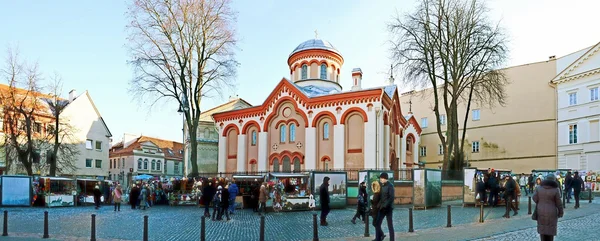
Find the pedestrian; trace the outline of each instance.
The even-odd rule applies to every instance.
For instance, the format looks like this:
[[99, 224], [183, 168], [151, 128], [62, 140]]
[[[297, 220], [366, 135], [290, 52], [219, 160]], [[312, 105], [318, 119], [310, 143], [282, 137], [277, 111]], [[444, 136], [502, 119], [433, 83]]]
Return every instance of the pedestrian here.
[[99, 209], [100, 207], [100, 205], [102, 193], [100, 190], [100, 187], [97, 185], [96, 185], [93, 191], [94, 201], [95, 205], [95, 209]]
[[230, 214], [234, 214], [236, 207], [236, 203], [235, 201], [239, 191], [238, 187], [235, 182], [235, 179], [232, 179], [230, 184], [229, 187], [229, 207], [228, 209]]
[[563, 207], [560, 199], [561, 195], [558, 187], [559, 185], [554, 175], [549, 173], [539, 187], [538, 185], [532, 198], [536, 204], [536, 209], [533, 216], [537, 221], [537, 230], [542, 241], [552, 241], [557, 234], [558, 218], [562, 218], [564, 213]]
[[476, 189], [477, 193], [479, 196], [479, 202], [483, 205], [486, 203], [487, 197], [486, 185], [484, 181], [479, 178], [478, 177]]
[[215, 194], [212, 201], [213, 205], [213, 207], [212, 220], [214, 221], [218, 220], [219, 216], [218, 213], [220, 212], [222, 196], [222, 187], [220, 186], [218, 186]]
[[225, 187], [223, 191], [222, 189], [221, 206], [221, 210], [219, 215], [218, 220], [222, 220], [222, 217], [224, 213], [228, 222], [230, 219], [229, 213], [230, 203], [230, 198], [229, 185], [225, 185]]
[[209, 209], [212, 201], [216, 192], [212, 182], [211, 183], [211, 179], [209, 179], [209, 180], [204, 188], [202, 198], [202, 203], [204, 206], [205, 207], [204, 216], [209, 217], [210, 217], [210, 211]]
[[260, 199], [259, 201], [260, 193], [260, 186], [255, 178], [255, 182], [252, 184], [251, 191], [251, 206], [253, 207], [253, 211], [255, 212], [259, 212], [259, 207]]
[[513, 204], [512, 200], [516, 197], [515, 194], [517, 187], [516, 183], [512, 177], [511, 175], [506, 175], [505, 180], [505, 186], [504, 197], [506, 209], [505, 213], [503, 217], [506, 218], [510, 218], [510, 210], [512, 209], [514, 213], [513, 214], [515, 217], [518, 213], [516, 208]]
[[129, 195], [129, 201], [132, 209], [136, 209], [136, 205], [137, 206], [140, 193], [140, 189], [138, 188], [136, 184], [133, 184]]
[[140, 197], [140, 209], [145, 210], [147, 210], [146, 209], [148, 202], [147, 203], [148, 197], [148, 190], [147, 186], [142, 186]]
[[[383, 233], [381, 226], [384, 218], [386, 218], [390, 236], [390, 241], [394, 241], [393, 215], [393, 208], [395, 193], [393, 185], [388, 181], [388, 174], [384, 172], [379, 175], [381, 186], [381, 191], [380, 195], [381, 197], [379, 205], [379, 213], [377, 219], [377, 223], [376, 230], [377, 228], [382, 235]], [[381, 236], [380, 239], [375, 238], [378, 241], [384, 240]]]
[[380, 206], [381, 194], [381, 187], [379, 183], [379, 181], [373, 181], [371, 184], [371, 189], [373, 193], [371, 197], [371, 202], [370, 217], [371, 215], [373, 221], [372, 224], [376, 231], [376, 239], [373, 241], [383, 240], [386, 236], [381, 229], [377, 229], [377, 224]]
[[357, 210], [354, 216], [351, 221], [354, 224], [356, 224], [356, 218], [362, 219], [363, 223], [367, 219], [365, 218], [366, 214], [365, 215], [367, 203], [367, 197], [366, 186], [365, 182], [361, 182], [359, 186], [358, 194], [357, 199]]
[[523, 189], [525, 191], [526, 195], [530, 195], [528, 193], [527, 180], [528, 182], [527, 177], [524, 172], [523, 174], [522, 172], [520, 179], [519, 177], [519, 181], [520, 189]]
[[578, 172], [576, 171], [575, 170], [573, 179], [571, 183], [571, 187], [572, 187], [575, 199], [575, 204], [574, 208], [576, 209], [580, 207], [579, 203], [580, 199], [580, 193], [585, 190], [585, 184], [582, 178], [580, 177]]
[[529, 175], [528, 179], [529, 193], [533, 193], [534, 183], [534, 177], [532, 173], [531, 175]]
[[258, 209], [259, 215], [260, 215], [263, 211], [265, 215], [267, 213], [266, 208], [266, 203], [269, 195], [268, 192], [267, 187], [267, 183], [264, 183], [260, 186], [258, 199], [260, 202], [260, 208]]
[[122, 189], [120, 184], [115, 187], [112, 193], [112, 197], [114, 204], [114, 211], [120, 211], [121, 204], [122, 200]]
[[330, 202], [329, 191], [329, 182], [330, 178], [327, 176], [325, 176], [319, 190], [319, 197], [321, 209], [320, 221], [320, 225], [323, 226], [327, 226], [328, 224], [326, 219], [330, 211], [330, 205], [329, 207]]
[[567, 203], [570, 203], [570, 201], [572, 194], [572, 183], [573, 179], [572, 174], [569, 170], [566, 175], [564, 183], [565, 185], [565, 192]]
[[494, 207], [498, 204], [498, 198], [500, 186], [499, 185], [498, 178], [495, 172], [492, 172], [488, 180], [488, 185], [490, 190], [490, 194], [488, 202], [488, 205]]

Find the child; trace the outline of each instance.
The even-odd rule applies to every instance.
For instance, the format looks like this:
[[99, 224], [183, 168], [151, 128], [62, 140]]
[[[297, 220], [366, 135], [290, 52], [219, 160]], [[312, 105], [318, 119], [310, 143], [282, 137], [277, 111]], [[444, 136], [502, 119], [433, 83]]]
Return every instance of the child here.
[[218, 186], [218, 189], [216, 193], [213, 198], [213, 209], [212, 220], [215, 221], [217, 217], [217, 213], [218, 215], [221, 207], [220, 206], [222, 190], [222, 186]]
[[274, 191], [274, 195], [275, 199], [274, 204], [274, 211], [277, 212], [281, 211], [282, 209], [281, 200], [282, 202], [280, 192]]

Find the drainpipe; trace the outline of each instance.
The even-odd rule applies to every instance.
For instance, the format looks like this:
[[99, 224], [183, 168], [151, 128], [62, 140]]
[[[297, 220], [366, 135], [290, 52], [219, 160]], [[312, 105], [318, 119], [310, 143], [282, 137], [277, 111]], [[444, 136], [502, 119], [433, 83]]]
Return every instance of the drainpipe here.
[[555, 163], [555, 167], [558, 168], [558, 122], [557, 118], [558, 106], [558, 102], [557, 85], [551, 81], [548, 85], [554, 89], [554, 96], [555, 100], [553, 104], [554, 104], [554, 110], [555, 128], [555, 136], [554, 134], [555, 140], [555, 156], [556, 154]]

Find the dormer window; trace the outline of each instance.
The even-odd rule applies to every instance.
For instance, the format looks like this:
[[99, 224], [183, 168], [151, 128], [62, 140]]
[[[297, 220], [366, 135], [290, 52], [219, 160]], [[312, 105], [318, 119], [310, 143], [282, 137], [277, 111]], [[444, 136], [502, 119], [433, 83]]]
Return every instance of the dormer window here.
[[321, 63], [320, 78], [320, 79], [324, 79], [323, 80], [327, 79], [327, 66], [324, 62], [322, 65]]
[[169, 148], [167, 150], [170, 155], [174, 155], [173, 150]]
[[308, 67], [305, 63], [303, 66], [302, 64], [301, 71], [301, 79], [303, 80], [307, 79], [307, 75]]

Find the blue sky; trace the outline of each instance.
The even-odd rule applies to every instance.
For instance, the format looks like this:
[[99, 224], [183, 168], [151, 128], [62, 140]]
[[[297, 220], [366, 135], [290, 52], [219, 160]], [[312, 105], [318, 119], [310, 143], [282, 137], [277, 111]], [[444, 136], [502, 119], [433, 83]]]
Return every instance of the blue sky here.
[[[30, 61], [37, 61], [43, 73], [48, 77], [57, 71], [64, 79], [64, 97], [70, 89], [76, 89], [79, 93], [88, 90], [117, 142], [124, 132], [181, 141], [181, 121], [175, 102], [161, 104], [150, 110], [146, 104], [136, 102], [128, 91], [133, 69], [126, 63], [129, 59], [125, 28], [126, 1], [24, 1], [0, 0], [0, 20], [2, 27], [0, 38], [0, 65], [4, 65], [7, 46], [18, 46], [22, 57]], [[362, 67], [364, 88], [382, 85], [388, 74], [390, 62], [388, 52], [386, 24], [397, 12], [402, 13], [412, 10], [418, 2], [405, 0], [360, 1], [356, 0], [334, 1], [240, 1], [233, 2], [233, 8], [239, 13], [236, 27], [239, 40], [237, 58], [240, 63], [236, 80], [236, 90], [224, 93], [219, 97], [203, 101], [203, 109], [208, 109], [226, 101], [230, 95], [237, 94], [254, 105], [261, 104], [272, 89], [282, 77], [290, 78], [286, 61], [289, 54], [299, 43], [314, 37], [317, 29], [320, 38], [330, 41], [342, 54], [345, 60], [340, 79], [345, 89], [351, 86], [350, 72], [352, 68]], [[600, 34], [595, 25], [600, 1], [578, 1], [574, 2], [559, 0], [488, 0], [492, 20], [500, 21], [510, 37], [510, 59], [508, 66], [546, 60], [551, 55], [561, 56], [599, 42]], [[401, 89], [407, 90], [398, 80]]]

